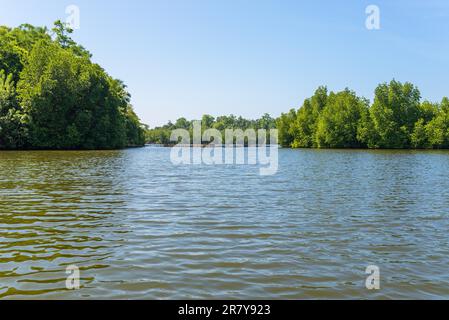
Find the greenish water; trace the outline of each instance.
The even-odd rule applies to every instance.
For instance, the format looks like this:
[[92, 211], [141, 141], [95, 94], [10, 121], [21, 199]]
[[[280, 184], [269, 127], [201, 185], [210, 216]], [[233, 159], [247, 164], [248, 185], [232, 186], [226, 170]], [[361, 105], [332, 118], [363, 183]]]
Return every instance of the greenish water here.
[[[280, 150], [278, 175], [258, 176], [258, 166], [172, 166], [167, 148], [146, 148], [121, 151], [85, 152], [0, 152], [0, 297], [11, 299], [35, 298], [40, 299], [120, 299], [217, 298], [316, 299], [449, 298], [449, 152], [295, 150]], [[81, 270], [81, 290], [69, 291], [65, 287], [67, 265], [78, 265]], [[365, 287], [367, 265], [378, 265], [381, 271], [381, 290], [369, 291]]]

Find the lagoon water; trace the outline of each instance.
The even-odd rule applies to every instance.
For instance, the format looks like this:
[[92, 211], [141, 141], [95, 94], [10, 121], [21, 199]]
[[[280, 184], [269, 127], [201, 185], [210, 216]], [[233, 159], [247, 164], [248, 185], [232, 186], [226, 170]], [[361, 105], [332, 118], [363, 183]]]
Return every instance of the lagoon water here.
[[[449, 152], [333, 150], [279, 150], [279, 172], [272, 176], [260, 176], [258, 166], [173, 166], [167, 148], [144, 148], [119, 151], [53, 152], [0, 152], [0, 299], [170, 299], [175, 298], [244, 299], [328, 299], [449, 298]], [[366, 269], [370, 264], [380, 267], [381, 290], [372, 291], [365, 289]], [[81, 289], [72, 291], [66, 290], [66, 266], [77, 265], [81, 273]]]

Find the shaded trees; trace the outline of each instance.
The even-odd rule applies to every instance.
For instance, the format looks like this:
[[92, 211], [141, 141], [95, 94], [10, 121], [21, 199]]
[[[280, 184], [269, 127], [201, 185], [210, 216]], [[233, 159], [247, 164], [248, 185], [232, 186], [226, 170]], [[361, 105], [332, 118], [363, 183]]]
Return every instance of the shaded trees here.
[[25, 117], [18, 103], [15, 87], [12, 74], [7, 75], [2, 69], [0, 72], [0, 149], [12, 149], [24, 147], [26, 144], [27, 130], [24, 124], [26, 122]]
[[144, 145], [144, 130], [137, 116], [130, 105], [130, 96], [122, 82], [111, 77], [98, 65], [91, 62], [89, 53], [70, 38], [71, 30], [58, 20], [55, 24], [53, 40], [46, 28], [40, 28], [26, 25], [13, 29], [0, 26], [0, 67], [2, 71], [0, 79], [0, 112], [1, 122], [0, 148], [75, 149], [108, 149]]

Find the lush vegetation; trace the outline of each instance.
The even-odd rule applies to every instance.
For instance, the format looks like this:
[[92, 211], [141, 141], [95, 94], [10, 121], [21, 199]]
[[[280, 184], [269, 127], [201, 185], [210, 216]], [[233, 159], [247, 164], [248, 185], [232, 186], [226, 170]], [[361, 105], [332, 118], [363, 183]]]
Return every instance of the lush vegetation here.
[[410, 83], [402, 83], [393, 80], [389, 83], [380, 84], [376, 89], [374, 101], [371, 106], [367, 99], [357, 96], [354, 92], [347, 89], [341, 92], [328, 92], [327, 88], [321, 86], [311, 98], [305, 100], [303, 106], [298, 110], [293, 109], [277, 118], [277, 127], [279, 131], [279, 142], [283, 147], [302, 148], [384, 148], [392, 149], [401, 148], [415, 148], [438, 149], [449, 148], [449, 98], [444, 98], [441, 103], [421, 102], [420, 91]]
[[[0, 27], [0, 149], [109, 149], [143, 145], [145, 143], [170, 144], [171, 131], [179, 128], [192, 130], [194, 123], [184, 118], [150, 130], [145, 130], [130, 103], [130, 96], [122, 82], [109, 76], [100, 66], [92, 62], [90, 53], [71, 39], [70, 34], [72, 30], [58, 20], [51, 31], [46, 28], [23, 25], [17, 28]], [[329, 93], [326, 87], [319, 87], [313, 96], [305, 100], [300, 110], [293, 109], [276, 119], [267, 114], [255, 121], [233, 116], [221, 116], [216, 118], [205, 114], [202, 119], [202, 129], [214, 128], [224, 133], [225, 129], [267, 129], [277, 128], [279, 132], [279, 142], [283, 147], [302, 148], [421, 148], [436, 149], [449, 148], [449, 98], [444, 98], [441, 103], [422, 102], [420, 91], [410, 83], [402, 83], [394, 81], [377, 86], [373, 103], [349, 90]]]
[[[276, 120], [267, 114], [257, 120], [249, 120], [232, 116], [222, 116], [217, 118], [207, 115], [203, 116], [202, 123], [203, 129], [214, 128], [222, 131], [224, 140], [224, 129], [268, 129], [277, 128], [279, 132], [278, 142], [281, 146], [291, 148], [365, 148], [408, 149], [412, 148], [421, 149], [444, 149], [449, 148], [449, 98], [444, 98], [441, 103], [421, 102], [421, 94], [417, 87], [410, 83], [402, 83], [394, 80], [389, 83], [380, 84], [376, 89], [374, 101], [371, 105], [368, 99], [357, 96], [355, 92], [348, 89], [338, 92], [328, 92], [327, 87], [319, 87], [311, 98], [306, 99], [299, 110], [292, 109], [288, 113], [284, 113]], [[172, 130], [180, 128], [192, 131], [192, 121], [181, 118], [174, 123], [170, 122], [164, 126], [155, 128], [147, 131], [147, 143], [170, 144], [170, 135]]]
[[[239, 117], [233, 115], [229, 116], [220, 116], [216, 118], [210, 115], [204, 115], [201, 120], [202, 131], [209, 129], [218, 129], [222, 134], [223, 144], [225, 141], [225, 129], [240, 129], [244, 131], [248, 129], [263, 129], [267, 130], [267, 138], [269, 142], [269, 130], [276, 128], [276, 120], [266, 113], [262, 118], [255, 120], [250, 120]], [[170, 122], [164, 126], [155, 128], [147, 131], [147, 143], [169, 145], [174, 143], [170, 141], [171, 131], [178, 129], [184, 129], [189, 131], [192, 137], [193, 125], [194, 120], [190, 121], [184, 118], [180, 118], [174, 123]]]
[[111, 149], [143, 145], [145, 141], [145, 132], [130, 103], [130, 96], [122, 82], [111, 77], [98, 65], [92, 62], [90, 53], [70, 38], [71, 29], [58, 20], [51, 31], [46, 28], [23, 25], [17, 28], [0, 27], [0, 149]]

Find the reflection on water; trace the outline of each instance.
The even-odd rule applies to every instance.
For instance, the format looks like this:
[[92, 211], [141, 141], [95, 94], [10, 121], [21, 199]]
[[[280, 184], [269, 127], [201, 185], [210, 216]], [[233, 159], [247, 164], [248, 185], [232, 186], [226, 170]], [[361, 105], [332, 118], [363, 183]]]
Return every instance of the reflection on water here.
[[[449, 152], [381, 151], [350, 151], [280, 150], [280, 167], [277, 176], [258, 176], [259, 168], [248, 166], [172, 166], [168, 149], [147, 148], [121, 151], [67, 152], [0, 152], [0, 298], [18, 299], [129, 298], [145, 299], [162, 298], [264, 298], [269, 299], [340, 298], [449, 298]], [[365, 267], [374, 264], [381, 268], [381, 291], [368, 291], [365, 287]], [[65, 289], [66, 269], [71, 264], [81, 268], [81, 289], [73, 292]]]

